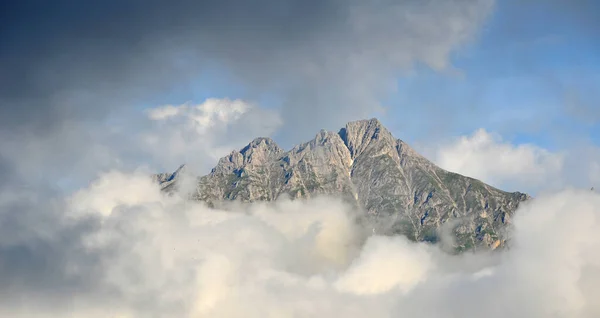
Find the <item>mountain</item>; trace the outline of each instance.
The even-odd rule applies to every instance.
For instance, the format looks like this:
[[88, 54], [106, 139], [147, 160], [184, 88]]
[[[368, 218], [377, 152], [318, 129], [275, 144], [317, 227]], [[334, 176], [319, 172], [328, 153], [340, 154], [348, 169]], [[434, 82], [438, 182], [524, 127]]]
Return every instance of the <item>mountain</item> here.
[[153, 181], [158, 183], [163, 191], [168, 192], [175, 190], [177, 184], [178, 178], [180, 174], [184, 173], [186, 166], [184, 163], [176, 171], [172, 173], [161, 173], [153, 175], [152, 178]]
[[[507, 226], [520, 203], [530, 198], [526, 193], [502, 191], [475, 179], [441, 169], [415, 151], [403, 141], [395, 138], [377, 119], [350, 122], [337, 133], [321, 130], [313, 140], [296, 146], [288, 151], [284, 151], [270, 138], [257, 138], [239, 151], [234, 151], [222, 158], [210, 173], [199, 178], [197, 192], [193, 197], [212, 205], [222, 201], [237, 200], [245, 202], [274, 200], [282, 196], [289, 196], [293, 198], [307, 198], [322, 194], [338, 196], [364, 210], [375, 231], [385, 234], [403, 234], [413, 240], [437, 242], [446, 230], [454, 236], [454, 248], [459, 251], [468, 249], [495, 248], [505, 243]], [[176, 179], [168, 174], [161, 174], [156, 180], [167, 184], [166, 188], [171, 187]]]

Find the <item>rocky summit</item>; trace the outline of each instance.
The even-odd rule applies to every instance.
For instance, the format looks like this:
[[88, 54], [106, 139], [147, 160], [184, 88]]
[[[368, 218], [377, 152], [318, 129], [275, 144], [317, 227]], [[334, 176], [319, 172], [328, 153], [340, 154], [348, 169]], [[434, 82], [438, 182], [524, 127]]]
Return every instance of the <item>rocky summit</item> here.
[[[376, 232], [384, 234], [402, 234], [413, 240], [437, 242], [447, 233], [454, 250], [493, 249], [505, 245], [509, 221], [520, 203], [531, 198], [527, 194], [516, 192], [506, 192], [469, 177], [443, 170], [419, 154], [403, 141], [395, 138], [377, 119], [350, 122], [337, 133], [321, 130], [313, 140], [296, 146], [288, 151], [282, 150], [271, 138], [258, 138], [239, 151], [234, 151], [222, 158], [210, 173], [199, 178], [194, 199], [205, 201], [210, 205], [229, 200], [237, 200], [245, 202], [262, 201], [271, 201], [283, 196], [288, 196], [295, 199], [326, 195], [341, 197], [366, 213]], [[172, 189], [178, 172], [171, 174], [161, 174], [154, 177], [165, 190]]]

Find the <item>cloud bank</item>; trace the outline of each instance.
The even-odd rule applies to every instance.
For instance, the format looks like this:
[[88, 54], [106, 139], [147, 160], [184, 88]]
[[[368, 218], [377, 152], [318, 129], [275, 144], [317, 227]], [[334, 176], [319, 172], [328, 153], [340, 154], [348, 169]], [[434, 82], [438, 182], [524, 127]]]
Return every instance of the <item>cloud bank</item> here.
[[[18, 197], [2, 193], [0, 221], [0, 280], [0, 315], [14, 317], [327, 317], [340, 314], [349, 317], [480, 317], [484, 312], [487, 317], [596, 317], [600, 312], [596, 297], [600, 289], [600, 259], [595, 252], [600, 246], [600, 195], [590, 191], [571, 190], [540, 197], [520, 208], [514, 220], [514, 233], [508, 250], [491, 254], [469, 254], [451, 256], [428, 244], [410, 242], [405, 238], [372, 235], [355, 220], [356, 212], [336, 199], [320, 198], [307, 201], [283, 201], [229, 206], [227, 210], [209, 209], [200, 203], [183, 200], [181, 196], [164, 196], [145, 174], [125, 174], [113, 171], [64, 199], [51, 200], [33, 195]], [[18, 214], [10, 213], [17, 206], [23, 211]]]

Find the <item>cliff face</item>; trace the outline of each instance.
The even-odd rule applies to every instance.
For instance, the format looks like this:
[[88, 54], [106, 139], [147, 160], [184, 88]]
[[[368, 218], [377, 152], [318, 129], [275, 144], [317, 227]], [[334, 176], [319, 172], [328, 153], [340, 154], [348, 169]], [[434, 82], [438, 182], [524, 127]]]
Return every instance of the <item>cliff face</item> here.
[[416, 152], [401, 140], [397, 139], [376, 119], [350, 122], [337, 133], [321, 130], [313, 140], [299, 145], [288, 151], [284, 151], [268, 138], [257, 138], [244, 148], [221, 159], [211, 173], [199, 178], [196, 199], [205, 201], [211, 204], [226, 200], [239, 200], [245, 202], [264, 200], [274, 200], [281, 196], [304, 198], [322, 194], [338, 196], [365, 210], [378, 233], [403, 234], [414, 240], [438, 241], [442, 224], [447, 224], [455, 239], [455, 248], [459, 250], [475, 248], [496, 248], [504, 244], [506, 226], [520, 202], [529, 199], [528, 195], [519, 192], [509, 193], [490, 186], [478, 180], [443, 170]]

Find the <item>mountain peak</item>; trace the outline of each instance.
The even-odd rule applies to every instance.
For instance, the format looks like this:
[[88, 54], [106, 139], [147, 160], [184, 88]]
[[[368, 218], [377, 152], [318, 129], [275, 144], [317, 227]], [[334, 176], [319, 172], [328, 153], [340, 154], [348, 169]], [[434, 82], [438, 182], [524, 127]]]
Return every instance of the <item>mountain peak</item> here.
[[367, 119], [348, 122], [343, 129], [349, 130], [357, 132], [370, 132], [383, 131], [388, 132], [384, 125], [376, 118], [370, 118], [372, 119]]
[[379, 120], [375, 118], [364, 120], [360, 120], [347, 123], [346, 126], [339, 131], [340, 136], [350, 151], [352, 157], [354, 158], [364, 151], [368, 146], [374, 142], [386, 142], [393, 144], [395, 139], [389, 131], [383, 126]]
[[382, 123], [376, 118], [374, 116], [373, 118], [367, 119], [363, 119], [349, 122], [347, 125], [364, 126], [379, 126], [383, 127]]
[[286, 153], [269, 138], [256, 138], [242, 149], [222, 158], [210, 174], [199, 178], [196, 199], [212, 204], [228, 200], [239, 200], [244, 202], [275, 200], [280, 197], [305, 198], [317, 195], [331, 195], [339, 197], [362, 209], [378, 233], [403, 234], [414, 240], [435, 242], [440, 240], [439, 232], [446, 222], [450, 222], [456, 243], [452, 243], [457, 250], [485, 247], [495, 248], [504, 244], [506, 228], [510, 223], [510, 219], [521, 202], [530, 199], [526, 194], [505, 192], [468, 177], [443, 170], [419, 154], [402, 141], [397, 139], [375, 118], [347, 123], [338, 133], [322, 130], [310, 141], [297, 145]]
[[174, 190], [173, 184], [174, 186], [178, 178], [188, 170], [186, 164], [182, 164], [178, 169], [171, 173], [161, 173], [152, 175], [152, 180], [158, 183], [162, 190], [167, 191]]
[[279, 151], [283, 150], [275, 143], [275, 141], [268, 137], [258, 137], [253, 140], [246, 146], [242, 149], [240, 151], [243, 155], [251, 149], [262, 148], [278, 151]]

